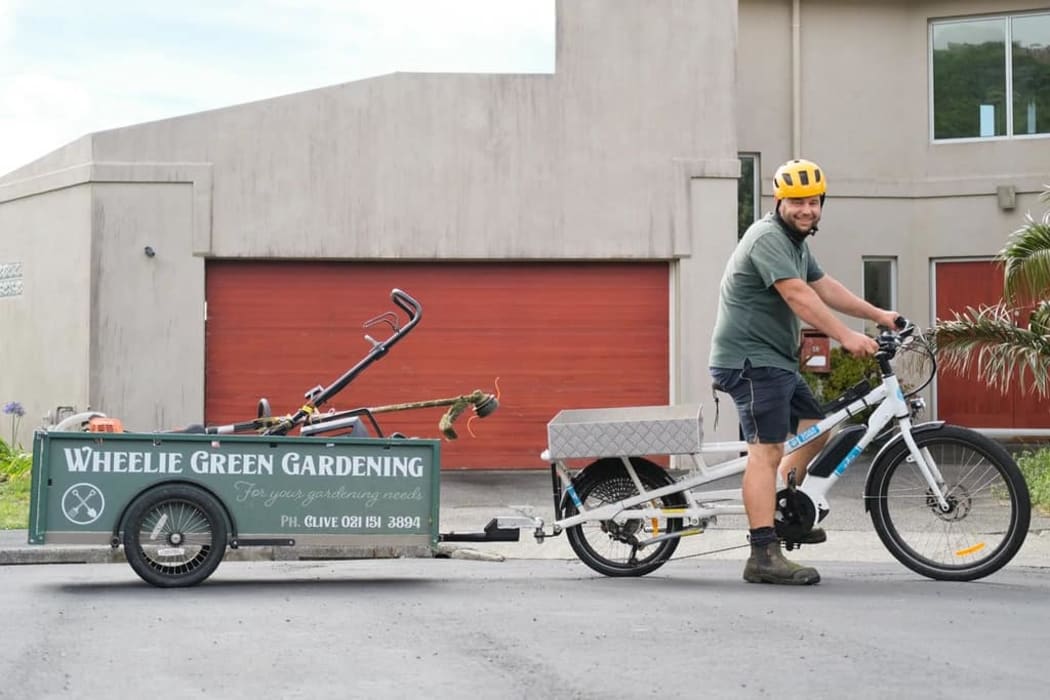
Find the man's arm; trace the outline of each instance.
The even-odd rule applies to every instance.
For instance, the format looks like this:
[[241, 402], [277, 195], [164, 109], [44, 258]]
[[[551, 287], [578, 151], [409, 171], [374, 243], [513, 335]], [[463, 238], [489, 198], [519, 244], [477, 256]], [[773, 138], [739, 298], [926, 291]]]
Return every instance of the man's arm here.
[[886, 327], [893, 328], [894, 320], [897, 316], [896, 312], [878, 308], [857, 296], [830, 275], [826, 274], [819, 279], [809, 284], [825, 304], [835, 310], [857, 318], [864, 318]]
[[[831, 310], [813, 288], [798, 278], [786, 278], [774, 282], [775, 288], [795, 314], [808, 324], [818, 329], [837, 341], [850, 353], [856, 355], [870, 355], [878, 349], [875, 341], [862, 333], [849, 329]], [[827, 275], [819, 280], [813, 286], [827, 278]]]

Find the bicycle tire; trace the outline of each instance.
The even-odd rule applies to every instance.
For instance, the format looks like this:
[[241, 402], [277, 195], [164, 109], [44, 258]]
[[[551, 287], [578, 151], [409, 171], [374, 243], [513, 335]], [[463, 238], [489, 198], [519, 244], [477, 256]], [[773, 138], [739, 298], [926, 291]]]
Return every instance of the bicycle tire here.
[[944, 425], [935, 429], [914, 434], [917, 445], [933, 458], [944, 480], [944, 493], [950, 505], [948, 513], [942, 512], [903, 441], [892, 447], [872, 468], [868, 497], [873, 525], [882, 542], [896, 559], [913, 571], [936, 580], [967, 581], [978, 579], [998, 571], [1012, 559], [1024, 542], [1030, 521], [1030, 497], [1023, 475], [1008, 452], [994, 441], [972, 430], [958, 426]]
[[159, 587], [183, 587], [197, 585], [213, 573], [225, 554], [228, 530], [222, 506], [216, 498], [201, 488], [184, 484], [169, 484], [152, 489], [136, 499], [128, 510], [123, 535], [125, 555], [131, 568], [146, 582]]
[[[675, 532], [682, 529], [682, 519], [668, 518], [656, 528], [639, 520], [629, 520], [621, 524], [610, 521], [589, 521], [566, 529], [567, 538], [574, 552], [583, 563], [598, 573], [612, 577], [642, 576], [659, 568], [672, 556], [679, 543], [679, 538], [666, 539], [640, 551], [631, 543], [639, 532], [654, 535], [659, 532]], [[579, 500], [588, 508], [623, 500], [640, 493], [619, 458], [604, 458], [589, 465], [572, 481]], [[648, 460], [634, 457], [629, 459], [644, 487], [654, 489], [675, 483], [674, 478], [658, 465]], [[678, 507], [687, 505], [683, 493], [673, 493], [653, 500], [662, 507]], [[578, 514], [578, 509], [567, 495], [562, 503], [566, 517]], [[638, 554], [647, 555], [639, 559]]]

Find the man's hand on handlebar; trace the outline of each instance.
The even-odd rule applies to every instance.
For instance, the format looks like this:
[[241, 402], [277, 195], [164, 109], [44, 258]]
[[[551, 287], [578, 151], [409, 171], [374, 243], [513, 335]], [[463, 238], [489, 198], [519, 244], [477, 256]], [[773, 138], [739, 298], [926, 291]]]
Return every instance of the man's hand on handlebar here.
[[849, 331], [847, 335], [840, 340], [842, 348], [852, 355], [857, 356], [869, 356], [874, 354], [880, 348], [875, 340], [863, 333], [855, 331]]
[[880, 309], [878, 313], [870, 319], [875, 322], [880, 329], [887, 329], [900, 330], [905, 328], [906, 320], [895, 311], [891, 310], [884, 310]]
[[843, 349], [851, 355], [863, 357], [873, 355], [880, 350], [881, 344], [890, 337], [897, 341], [911, 335], [914, 328], [913, 324], [895, 311], [881, 310], [872, 319], [878, 323], [880, 334], [879, 339], [874, 339], [863, 333], [852, 331], [839, 341]]

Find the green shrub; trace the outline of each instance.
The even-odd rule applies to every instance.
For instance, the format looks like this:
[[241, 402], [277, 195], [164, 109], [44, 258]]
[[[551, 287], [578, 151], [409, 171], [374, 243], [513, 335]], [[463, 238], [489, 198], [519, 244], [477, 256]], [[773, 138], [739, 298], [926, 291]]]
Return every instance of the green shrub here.
[[0, 530], [11, 529], [27, 529], [29, 520], [30, 480], [28, 473], [23, 476], [0, 482]]
[[1034, 452], [1025, 451], [1017, 457], [1017, 462], [1029, 487], [1033, 507], [1044, 513], [1050, 514], [1050, 448], [1044, 448]]
[[[816, 398], [822, 404], [827, 403], [837, 398], [850, 388], [863, 379], [867, 379], [874, 387], [881, 381], [877, 361], [872, 357], [854, 357], [839, 347], [835, 347], [831, 351], [829, 360], [831, 371], [827, 373], [816, 373], [803, 371], [802, 375]], [[863, 422], [871, 411], [866, 411], [850, 420], [855, 423]]]
[[0, 437], [0, 529], [25, 529], [28, 525], [28, 517], [30, 494], [32, 455], [21, 450], [12, 448]]
[[0, 481], [28, 476], [32, 463], [32, 455], [19, 449], [13, 449], [0, 437]]

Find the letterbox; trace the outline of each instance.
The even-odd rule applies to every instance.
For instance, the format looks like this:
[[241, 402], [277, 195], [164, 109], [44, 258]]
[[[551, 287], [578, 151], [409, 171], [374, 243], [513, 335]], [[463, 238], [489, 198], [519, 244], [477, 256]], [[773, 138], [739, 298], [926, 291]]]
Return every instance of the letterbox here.
[[800, 370], [816, 373], [827, 373], [831, 371], [830, 362], [830, 340], [826, 334], [818, 330], [810, 328], [803, 328], [801, 334], [802, 338], [800, 356]]

